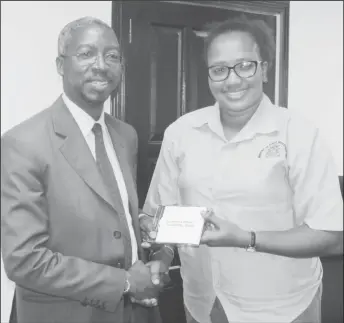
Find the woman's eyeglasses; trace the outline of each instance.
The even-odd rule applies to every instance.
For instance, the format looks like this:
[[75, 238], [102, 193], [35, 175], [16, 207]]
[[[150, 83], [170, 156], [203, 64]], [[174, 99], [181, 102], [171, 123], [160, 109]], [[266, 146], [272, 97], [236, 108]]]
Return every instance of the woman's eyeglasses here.
[[222, 65], [217, 65], [208, 67], [208, 74], [210, 79], [215, 82], [220, 82], [225, 80], [229, 77], [231, 69], [232, 70], [236, 73], [236, 75], [242, 78], [249, 78], [255, 75], [259, 63], [262, 63], [262, 61], [243, 61], [238, 63], [231, 67], [230, 66]]

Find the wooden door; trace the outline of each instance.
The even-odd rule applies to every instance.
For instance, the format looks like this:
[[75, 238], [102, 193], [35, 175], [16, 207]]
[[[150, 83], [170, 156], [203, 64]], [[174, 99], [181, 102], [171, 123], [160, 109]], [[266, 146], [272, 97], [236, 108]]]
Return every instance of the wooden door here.
[[[208, 105], [214, 104], [214, 100], [209, 90], [206, 65], [203, 56], [203, 42], [206, 24], [213, 21], [220, 21], [246, 13], [247, 17], [263, 18], [275, 32], [280, 51], [275, 66], [270, 70], [269, 81], [264, 90], [273, 101], [285, 105], [287, 94], [286, 87], [287, 81], [286, 74], [286, 36], [285, 29], [288, 5], [286, 1], [275, 3], [239, 1], [205, 1], [201, 2], [173, 1], [113, 1], [113, 26], [119, 38], [125, 59], [125, 69], [121, 88], [114, 99], [113, 113], [135, 127], [139, 137], [139, 149], [137, 182], [140, 207], [143, 206], [160, 149], [165, 128], [182, 115]], [[169, 311], [163, 310], [162, 314], [164, 323], [180, 323], [184, 322], [181, 284], [174, 284], [174, 292], [161, 294], [161, 303], [169, 305]], [[179, 270], [170, 272], [174, 282], [180, 282]], [[172, 265], [180, 265], [177, 255]]]

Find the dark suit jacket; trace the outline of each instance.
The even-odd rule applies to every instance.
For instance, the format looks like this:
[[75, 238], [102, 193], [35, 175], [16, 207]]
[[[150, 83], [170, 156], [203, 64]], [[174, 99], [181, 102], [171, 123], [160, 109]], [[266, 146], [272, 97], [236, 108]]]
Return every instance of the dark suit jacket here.
[[[129, 234], [121, 224], [118, 216], [123, 210], [108, 193], [99, 174], [93, 157], [76, 122], [60, 97], [51, 107], [13, 128], [1, 138], [1, 237], [4, 265], [8, 277], [16, 283], [17, 322], [52, 323], [123, 322], [125, 299], [123, 295], [125, 272], [130, 266]], [[128, 193], [133, 225], [137, 240], [141, 241], [138, 217], [138, 202], [135, 183], [137, 148], [137, 135], [133, 127], [107, 114], [105, 119], [122, 170]], [[138, 322], [145, 322], [146, 309], [139, 313], [141, 318]], [[139, 243], [139, 257], [145, 261], [144, 253]]]

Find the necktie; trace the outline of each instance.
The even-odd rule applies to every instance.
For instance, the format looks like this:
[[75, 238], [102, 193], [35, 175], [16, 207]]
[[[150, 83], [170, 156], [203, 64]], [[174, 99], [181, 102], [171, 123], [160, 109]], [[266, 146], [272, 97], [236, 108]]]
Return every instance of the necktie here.
[[126, 218], [122, 200], [115, 175], [106, 151], [105, 145], [104, 143], [102, 127], [99, 123], [95, 123], [92, 129], [95, 136], [95, 143], [96, 161], [100, 174], [116, 205], [120, 206], [120, 210], [121, 210], [118, 214], [123, 228], [126, 232], [127, 239], [123, 239], [126, 249], [125, 256], [127, 259], [126, 263], [131, 264], [131, 244], [129, 230], [127, 220]]

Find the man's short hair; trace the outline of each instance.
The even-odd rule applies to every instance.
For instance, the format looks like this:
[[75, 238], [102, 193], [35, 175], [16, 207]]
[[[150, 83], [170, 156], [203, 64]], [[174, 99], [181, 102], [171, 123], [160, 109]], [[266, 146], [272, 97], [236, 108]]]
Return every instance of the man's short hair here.
[[97, 25], [113, 30], [110, 26], [98, 18], [92, 17], [87, 16], [73, 21], [67, 24], [61, 31], [58, 38], [58, 56], [62, 56], [67, 54], [66, 53], [67, 49], [70, 42], [71, 41], [73, 32], [78, 28], [83, 27], [94, 24]]
[[213, 41], [216, 37], [226, 33], [234, 31], [245, 32], [251, 35], [256, 43], [258, 47], [260, 55], [263, 61], [267, 61], [270, 68], [275, 57], [275, 42], [273, 30], [267, 25], [265, 21], [256, 19], [248, 19], [244, 14], [242, 16], [230, 19], [220, 22], [211, 23], [206, 26], [207, 36], [204, 43], [204, 57], [207, 62], [207, 57], [209, 48]]

